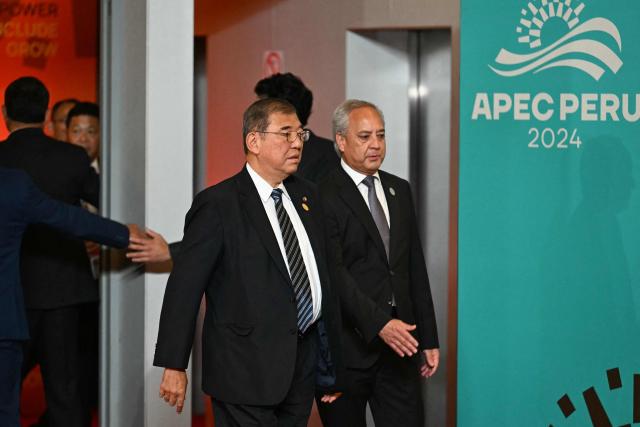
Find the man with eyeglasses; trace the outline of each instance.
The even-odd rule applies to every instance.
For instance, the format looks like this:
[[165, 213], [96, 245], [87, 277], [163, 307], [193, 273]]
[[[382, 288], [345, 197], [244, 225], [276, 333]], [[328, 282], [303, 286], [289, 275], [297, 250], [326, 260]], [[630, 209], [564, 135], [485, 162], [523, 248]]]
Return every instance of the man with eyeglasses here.
[[[302, 127], [306, 127], [312, 111], [313, 99], [313, 93], [303, 82], [300, 78], [291, 73], [278, 73], [258, 81], [254, 89], [255, 94], [261, 99], [270, 98], [284, 99], [294, 106]], [[339, 166], [339, 159], [332, 141], [318, 136], [310, 130], [307, 133], [303, 155], [297, 169], [296, 174], [312, 182], [317, 183], [321, 182], [331, 171]], [[160, 263], [169, 261], [179, 249], [179, 242], [168, 244], [162, 235], [152, 230], [147, 230], [147, 238], [133, 243], [133, 251], [127, 255], [133, 262], [146, 263]]]
[[[291, 73], [278, 73], [260, 80], [256, 85], [254, 91], [259, 98], [278, 98], [288, 100], [296, 109], [297, 115], [302, 125], [306, 128], [308, 120], [311, 114], [313, 102], [313, 93], [303, 82], [300, 78]], [[321, 182], [331, 171], [339, 166], [339, 158], [336, 152], [332, 141], [318, 136], [309, 130], [308, 144], [306, 144], [302, 158], [296, 174], [315, 183]]]
[[188, 380], [185, 371], [188, 364], [201, 299], [204, 294], [207, 302], [203, 331], [203, 389], [212, 399], [217, 426], [277, 425], [306, 427], [316, 387], [321, 387], [322, 401], [333, 402], [337, 367], [339, 314], [330, 288], [321, 210], [315, 189], [307, 182], [293, 175], [299, 164], [304, 141], [308, 139], [308, 133], [302, 129], [293, 106], [284, 100], [265, 99], [254, 102], [244, 113], [243, 124], [244, 147], [247, 163], [240, 173], [199, 193], [186, 217], [185, 234], [166, 288], [162, 310], [154, 364], [165, 368], [159, 396], [182, 412]]

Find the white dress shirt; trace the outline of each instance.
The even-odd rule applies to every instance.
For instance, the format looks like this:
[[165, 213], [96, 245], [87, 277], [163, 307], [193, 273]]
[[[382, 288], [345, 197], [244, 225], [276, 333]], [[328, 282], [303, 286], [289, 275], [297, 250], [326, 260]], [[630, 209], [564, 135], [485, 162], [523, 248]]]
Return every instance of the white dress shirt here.
[[[368, 199], [368, 187], [362, 181], [368, 176], [352, 169], [342, 158], [341, 163], [342, 167], [355, 183], [370, 211], [371, 210]], [[390, 218], [388, 206], [386, 198], [378, 172], [372, 175], [374, 176], [374, 186], [377, 198], [380, 202], [384, 212], [387, 223], [390, 227]]]
[[[305, 228], [301, 220], [285, 187], [282, 183], [275, 187], [283, 190], [283, 196], [282, 198], [283, 206], [290, 219], [298, 240], [301, 252], [309, 279], [311, 291], [313, 311], [312, 323], [319, 318], [321, 312], [322, 292], [318, 270], [314, 254]], [[258, 192], [278, 243], [281, 253], [289, 274], [291, 274], [289, 267], [285, 248], [275, 206], [275, 201], [272, 199], [271, 194], [274, 188], [259, 175], [247, 162], [246, 168]]]

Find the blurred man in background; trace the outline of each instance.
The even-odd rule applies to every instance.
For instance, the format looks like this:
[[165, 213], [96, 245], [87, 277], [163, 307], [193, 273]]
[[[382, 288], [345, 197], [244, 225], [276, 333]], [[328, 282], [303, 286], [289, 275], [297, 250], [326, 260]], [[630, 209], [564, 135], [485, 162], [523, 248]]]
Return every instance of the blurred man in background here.
[[84, 149], [89, 157], [92, 167], [99, 173], [100, 135], [100, 123], [99, 108], [97, 104], [90, 102], [78, 102], [74, 107], [69, 110], [66, 120], [67, 141]]
[[62, 141], [66, 141], [67, 135], [67, 116], [69, 112], [78, 101], [72, 98], [68, 98], [59, 101], [54, 104], [51, 110], [49, 120], [46, 124], [46, 132], [55, 139]]
[[[98, 287], [91, 270], [84, 244], [62, 233], [40, 226], [29, 227], [23, 240], [21, 259], [21, 275], [31, 339], [25, 347], [25, 368], [40, 362], [47, 404], [47, 426], [82, 427], [89, 425], [90, 417], [82, 404], [78, 366], [79, 316], [82, 305], [98, 301]], [[0, 166], [24, 170], [42, 191], [54, 199], [78, 206], [81, 200], [99, 206], [99, 177], [91, 166], [85, 150], [71, 144], [58, 141], [45, 135], [43, 129], [50, 93], [41, 81], [33, 77], [21, 77], [7, 87], [4, 96], [3, 115], [10, 134], [5, 142], [0, 143]]]
[[[24, 341], [29, 339], [28, 325], [25, 313], [22, 288], [20, 282], [20, 249], [23, 235], [30, 224], [43, 224], [77, 237], [89, 239], [112, 246], [123, 248], [127, 246], [129, 236], [139, 232], [135, 226], [130, 225], [128, 230], [125, 226], [89, 213], [77, 207], [56, 201], [42, 193], [33, 183], [27, 174], [21, 170], [0, 168], [0, 296], [0, 375], [0, 427], [20, 427], [18, 410], [23, 350]], [[58, 353], [67, 349], [59, 348]]]
[[[306, 87], [300, 78], [291, 73], [280, 74], [278, 73], [259, 81], [256, 85], [254, 91], [259, 98], [278, 98], [286, 100], [294, 106], [301, 124], [305, 129], [312, 111], [313, 97], [311, 90]], [[339, 158], [336, 152], [332, 141], [318, 136], [311, 131], [309, 140], [305, 143], [300, 164], [295, 174], [315, 183], [319, 183], [328, 173], [339, 165]]]

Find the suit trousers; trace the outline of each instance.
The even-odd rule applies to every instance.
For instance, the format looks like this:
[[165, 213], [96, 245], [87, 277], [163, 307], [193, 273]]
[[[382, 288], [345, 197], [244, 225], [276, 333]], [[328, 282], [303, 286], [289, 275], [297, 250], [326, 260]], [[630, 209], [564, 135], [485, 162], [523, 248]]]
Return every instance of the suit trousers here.
[[20, 386], [21, 380], [20, 375], [23, 353], [23, 343], [20, 341], [0, 339], [0, 426], [7, 427], [20, 427], [19, 412]]
[[366, 405], [369, 403], [376, 427], [423, 427], [423, 404], [421, 394], [421, 382], [417, 360], [417, 355], [410, 358], [402, 358], [385, 345], [378, 359], [369, 369], [355, 369], [347, 368], [344, 377], [345, 391], [343, 395], [331, 404], [323, 403], [319, 400], [321, 396], [316, 396], [316, 401], [321, 419], [325, 427], [366, 427]]
[[304, 337], [298, 337], [297, 352], [293, 378], [288, 391], [283, 401], [276, 405], [269, 406], [234, 404], [220, 401], [212, 397], [213, 409], [216, 427], [306, 427], [310, 414], [314, 396], [318, 347], [317, 329], [314, 324]]
[[90, 425], [90, 415], [87, 410], [85, 400], [82, 396], [80, 377], [82, 366], [79, 359], [79, 334], [80, 304], [61, 308], [48, 310], [27, 310], [27, 317], [31, 339], [25, 346], [25, 362], [23, 372], [24, 377], [36, 363], [40, 364], [47, 406], [45, 419], [47, 427], [85, 427]]

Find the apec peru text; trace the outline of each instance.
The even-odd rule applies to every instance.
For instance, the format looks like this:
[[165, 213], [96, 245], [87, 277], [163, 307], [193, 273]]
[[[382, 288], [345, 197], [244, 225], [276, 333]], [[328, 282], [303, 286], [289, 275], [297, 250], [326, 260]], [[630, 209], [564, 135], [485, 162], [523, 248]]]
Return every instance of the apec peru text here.
[[561, 121], [570, 120], [578, 120], [588, 122], [616, 122], [620, 121], [635, 122], [640, 119], [640, 94], [590, 93], [577, 94], [569, 93], [564, 93], [554, 96], [548, 93], [542, 92], [537, 94], [523, 93], [477, 93], [475, 97], [471, 120], [489, 120], [512, 119], [518, 121], [527, 121], [531, 120], [546, 121], [557, 119]]

